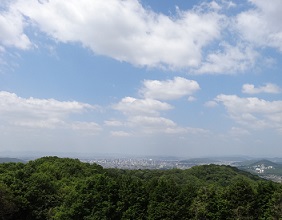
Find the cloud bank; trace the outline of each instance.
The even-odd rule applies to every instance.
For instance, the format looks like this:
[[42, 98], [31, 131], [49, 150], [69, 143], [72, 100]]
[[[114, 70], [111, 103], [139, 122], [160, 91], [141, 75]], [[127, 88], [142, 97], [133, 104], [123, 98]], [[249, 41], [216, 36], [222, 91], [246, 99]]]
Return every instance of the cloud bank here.
[[219, 103], [222, 103], [225, 107], [229, 115], [235, 122], [250, 128], [255, 129], [263, 129], [270, 128], [275, 129], [280, 132], [282, 128], [282, 101], [268, 101], [254, 97], [246, 98], [242, 98], [235, 95], [226, 95], [222, 94], [217, 96], [215, 100]]
[[99, 125], [94, 122], [83, 122], [72, 120], [71, 116], [75, 114], [82, 114], [89, 111], [96, 109], [98, 107], [83, 103], [72, 101], [60, 101], [53, 99], [22, 98], [13, 93], [2, 91], [0, 93], [0, 120], [2, 123], [2, 125], [36, 129], [38, 128], [43, 129], [54, 129], [63, 128], [77, 130], [86, 130], [98, 132], [101, 129]]
[[248, 94], [253, 94], [266, 93], [270, 93], [277, 94], [281, 92], [281, 89], [276, 85], [271, 83], [267, 83], [263, 86], [257, 87], [257, 88], [252, 84], [244, 84], [242, 88], [242, 92]]

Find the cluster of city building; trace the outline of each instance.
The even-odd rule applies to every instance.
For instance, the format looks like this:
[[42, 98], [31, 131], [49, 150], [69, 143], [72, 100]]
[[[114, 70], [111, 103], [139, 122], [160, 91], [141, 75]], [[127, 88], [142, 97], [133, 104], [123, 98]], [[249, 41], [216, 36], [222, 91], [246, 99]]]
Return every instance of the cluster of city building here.
[[156, 159], [133, 158], [132, 158], [109, 158], [105, 159], [86, 159], [82, 160], [83, 162], [94, 163], [98, 164], [105, 168], [109, 168], [128, 169], [171, 169], [173, 168], [186, 169], [192, 166], [190, 166], [184, 165], [179, 163], [179, 161]]
[[[100, 165], [105, 168], [131, 169], [171, 169], [175, 168], [180, 169], [187, 169], [192, 167], [193, 166], [199, 165], [210, 164], [210, 162], [196, 161], [173, 160], [169, 159], [153, 158], [155, 159], [149, 158], [108, 158], [104, 159], [85, 159], [81, 160], [81, 161], [89, 163], [95, 163]], [[232, 162], [228, 161], [218, 161], [220, 162], [215, 162], [212, 164], [227, 165], [231, 165]]]
[[275, 168], [272, 166], [267, 166], [263, 164], [259, 164], [253, 167], [255, 171], [255, 172], [259, 173], [263, 173], [266, 171], [264, 170], [273, 169]]

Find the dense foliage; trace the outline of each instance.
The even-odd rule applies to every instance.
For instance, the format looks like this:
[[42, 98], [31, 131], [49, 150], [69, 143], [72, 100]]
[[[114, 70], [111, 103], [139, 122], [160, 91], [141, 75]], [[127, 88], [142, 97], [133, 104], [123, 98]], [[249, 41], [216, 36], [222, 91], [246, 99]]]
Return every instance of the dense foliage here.
[[0, 219], [16, 219], [20, 220], [39, 219], [54, 219], [63, 220], [80, 219], [84, 220], [99, 219], [132, 219], [136, 220], [141, 219], [255, 219], [282, 219], [282, 186], [277, 183], [260, 179], [257, 177], [229, 166], [208, 165], [195, 167], [187, 170], [133, 170], [103, 169], [100, 165], [83, 163], [76, 159], [45, 157], [25, 164], [19, 163], [10, 163], [0, 164]]

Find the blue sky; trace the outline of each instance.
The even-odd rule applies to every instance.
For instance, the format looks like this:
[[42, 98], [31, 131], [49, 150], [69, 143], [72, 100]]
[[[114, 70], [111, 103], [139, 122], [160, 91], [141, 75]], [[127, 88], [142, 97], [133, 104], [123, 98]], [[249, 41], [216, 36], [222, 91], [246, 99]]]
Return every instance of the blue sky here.
[[235, 1], [222, 0], [214, 1], [200, 1], [110, 0], [106, 1], [92, 0], [71, 1], [49, 0], [3, 0], [0, 4], [0, 151], [20, 152], [25, 151], [48, 152], [77, 152], [91, 154], [165, 155], [191, 157], [202, 156], [240, 155], [259, 156], [282, 156], [281, 144], [282, 140], [282, 23], [282, 1], [272, 0], [270, 4], [263, 0]]

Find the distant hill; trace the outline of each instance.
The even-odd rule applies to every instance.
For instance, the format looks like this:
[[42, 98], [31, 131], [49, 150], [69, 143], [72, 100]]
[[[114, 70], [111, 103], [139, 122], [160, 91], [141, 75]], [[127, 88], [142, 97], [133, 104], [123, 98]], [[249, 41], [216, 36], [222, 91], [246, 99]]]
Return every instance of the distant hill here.
[[273, 162], [277, 163], [278, 164], [282, 164], [282, 158], [276, 158], [278, 157], [269, 159], [270, 160]]
[[193, 164], [197, 165], [200, 164], [209, 164], [218, 163], [219, 161], [219, 160], [211, 158], [190, 158], [192, 159], [183, 160], [179, 161], [182, 163]]
[[[238, 166], [245, 165], [245, 163], [249, 164], [250, 158], [245, 156], [225, 156], [221, 157], [215, 157], [193, 158], [181, 160], [179, 162], [183, 164], [188, 164], [192, 166], [196, 165], [213, 164], [222, 164], [229, 165]], [[255, 162], [256, 160], [252, 161]]]
[[273, 162], [269, 160], [263, 159], [264, 160], [260, 160], [253, 163], [248, 166], [257, 166], [261, 165], [268, 166], [273, 166], [275, 168], [282, 167], [281, 164], [278, 164]]
[[282, 182], [282, 164], [278, 163], [265, 159], [257, 160], [258, 161], [253, 160], [245, 161], [241, 163], [238, 163], [237, 166], [238, 168], [257, 175], [266, 179], [268, 179], [272, 180], [276, 182]]
[[250, 159], [252, 160], [247, 160], [240, 162], [235, 163], [234, 165], [238, 166], [238, 167], [242, 166], [243, 167], [249, 167], [258, 165], [263, 164], [267, 166], [280, 166], [282, 165], [281, 163], [271, 159]]
[[16, 163], [21, 162], [22, 163], [26, 163], [26, 161], [19, 159], [15, 158], [11, 158], [5, 157], [4, 158], [0, 158], [0, 163], [7, 163], [11, 162]]

